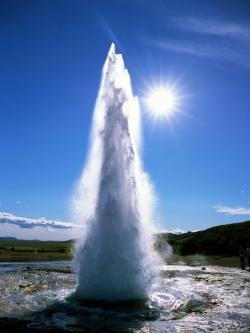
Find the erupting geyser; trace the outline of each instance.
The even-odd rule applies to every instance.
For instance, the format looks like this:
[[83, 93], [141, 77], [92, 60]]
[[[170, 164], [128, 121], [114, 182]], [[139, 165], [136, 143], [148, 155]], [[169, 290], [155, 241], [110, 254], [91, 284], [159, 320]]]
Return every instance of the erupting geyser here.
[[143, 299], [147, 298], [155, 271], [156, 257], [153, 248], [151, 224], [152, 220], [153, 200], [152, 190], [147, 176], [142, 169], [139, 155], [140, 147], [140, 111], [137, 99], [133, 96], [129, 74], [124, 65], [122, 54], [115, 54], [115, 46], [112, 44], [103, 68], [102, 77], [94, 112], [89, 153], [83, 173], [77, 187], [73, 202], [75, 217], [84, 227], [84, 233], [77, 247], [77, 260], [79, 281], [76, 291], [77, 296], [86, 300], [118, 301]]

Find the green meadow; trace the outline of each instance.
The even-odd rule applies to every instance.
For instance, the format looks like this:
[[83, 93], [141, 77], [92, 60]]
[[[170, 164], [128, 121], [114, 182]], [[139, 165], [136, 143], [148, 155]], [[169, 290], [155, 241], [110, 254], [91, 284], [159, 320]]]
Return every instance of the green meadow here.
[[0, 240], [0, 261], [32, 261], [55, 260], [64, 260], [72, 258], [73, 246], [73, 241], [50, 241], [28, 240], [6, 240], [2, 239], [4, 240]]
[[[50, 241], [28, 240], [0, 240], [0, 262], [17, 261], [42, 261], [65, 260], [69, 260], [73, 258], [74, 241]], [[239, 267], [239, 259], [237, 256], [215, 255], [202, 255], [198, 254], [188, 255], [182, 255], [174, 254], [167, 259], [168, 264], [176, 264], [199, 265], [214, 265], [232, 267]]]
[[[168, 264], [183, 263], [190, 265], [213, 265], [237, 267], [239, 266], [238, 250], [241, 245], [248, 246], [250, 239], [250, 220], [244, 222], [218, 226], [204, 230], [195, 232], [189, 232], [179, 235], [168, 233], [161, 233], [156, 235], [155, 240], [155, 249], [164, 256], [165, 251], [167, 244], [171, 245], [173, 253], [167, 260]], [[0, 261], [33, 261], [56, 260], [65, 260], [72, 259], [74, 251], [74, 240], [62, 241], [19, 240], [0, 238]]]

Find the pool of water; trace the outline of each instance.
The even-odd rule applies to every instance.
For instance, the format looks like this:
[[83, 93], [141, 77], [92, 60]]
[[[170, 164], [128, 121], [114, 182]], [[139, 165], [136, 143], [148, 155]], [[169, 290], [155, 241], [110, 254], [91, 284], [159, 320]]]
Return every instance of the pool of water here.
[[76, 332], [144, 332], [237, 332], [250, 332], [250, 272], [237, 269], [211, 266], [204, 267], [198, 266], [172, 265], [161, 267], [161, 275], [154, 284], [151, 295], [146, 302], [100, 303], [102, 302], [88, 303], [78, 300], [74, 295], [77, 279], [71, 262], [66, 261], [59, 262], [27, 263], [0, 263], [0, 317], [18, 318], [27, 322], [29, 327], [50, 328], [60, 328], [65, 331]]

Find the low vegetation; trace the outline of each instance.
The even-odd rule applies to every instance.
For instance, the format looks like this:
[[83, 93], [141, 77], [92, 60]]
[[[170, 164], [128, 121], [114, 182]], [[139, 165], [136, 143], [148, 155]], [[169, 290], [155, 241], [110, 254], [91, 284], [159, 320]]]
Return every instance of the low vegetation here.
[[[240, 245], [246, 246], [250, 241], [250, 221], [218, 226], [201, 231], [193, 232], [189, 232], [179, 235], [168, 233], [161, 233], [156, 236], [155, 246], [158, 251], [167, 254], [169, 253], [167, 243], [172, 247], [173, 255], [168, 260], [169, 263], [183, 262], [189, 264], [193, 264], [197, 263], [204, 264], [215, 264], [227, 266], [238, 266], [238, 252]], [[28, 261], [51, 260], [62, 260], [71, 259], [73, 255], [74, 240], [64, 241], [50, 241], [28, 240], [18, 240], [13, 238], [5, 239], [0, 237], [0, 261]]]
[[245, 222], [237, 223], [217, 226], [201, 231], [193, 232], [189, 232], [179, 235], [164, 233], [157, 235], [156, 247], [160, 250], [163, 245], [167, 242], [172, 246], [173, 253], [177, 255], [192, 255], [196, 254], [209, 255], [214, 255], [237, 256], [241, 245], [246, 247], [249, 242], [250, 244], [250, 220]]
[[50, 241], [28, 240], [20, 240], [4, 239], [0, 239], [0, 261], [21, 261], [51, 260], [63, 260], [72, 258], [73, 241]]

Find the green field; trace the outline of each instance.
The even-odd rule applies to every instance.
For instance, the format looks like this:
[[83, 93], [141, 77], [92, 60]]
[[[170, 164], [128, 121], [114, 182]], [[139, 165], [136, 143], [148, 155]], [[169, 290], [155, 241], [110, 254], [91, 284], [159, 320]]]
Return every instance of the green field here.
[[27, 240], [0, 240], [0, 261], [22, 261], [57, 260], [63, 260], [72, 258], [73, 248], [73, 241], [49, 241]]
[[[168, 233], [160, 233], [155, 236], [155, 249], [164, 256], [165, 249], [170, 245], [173, 251], [173, 255], [165, 260], [170, 264], [181, 263], [185, 263], [189, 265], [215, 265], [233, 267], [239, 267], [238, 249], [241, 245], [248, 246], [250, 239], [250, 221], [218, 226], [204, 230], [195, 232], [189, 232], [179, 235]], [[74, 248], [74, 240], [64, 241], [50, 241], [28, 240], [0, 239], [0, 261], [32, 261], [55, 260], [65, 260], [73, 258]]]
[[[57, 260], [69, 260], [73, 258], [74, 241], [71, 240], [67, 241], [50, 241], [28, 240], [0, 240], [0, 261], [4, 262], [9, 261], [34, 261]], [[166, 260], [168, 264], [178, 264], [182, 263], [190, 265], [214, 265], [232, 267], [239, 267], [239, 259], [237, 256], [205, 255], [196, 255], [198, 254], [182, 256], [174, 254]]]

